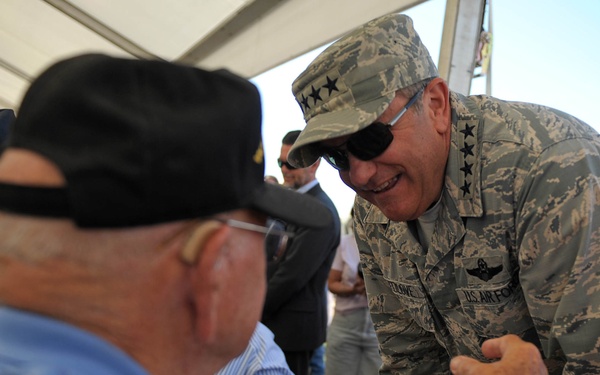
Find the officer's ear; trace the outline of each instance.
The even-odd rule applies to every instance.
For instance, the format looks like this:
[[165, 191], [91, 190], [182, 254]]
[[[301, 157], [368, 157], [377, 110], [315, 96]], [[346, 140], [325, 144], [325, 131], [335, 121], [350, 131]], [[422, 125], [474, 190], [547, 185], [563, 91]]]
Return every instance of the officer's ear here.
[[430, 116], [438, 133], [443, 134], [449, 132], [451, 127], [450, 116], [449, 87], [444, 79], [437, 77], [432, 80], [427, 86], [424, 91], [423, 100], [423, 107], [426, 115]]

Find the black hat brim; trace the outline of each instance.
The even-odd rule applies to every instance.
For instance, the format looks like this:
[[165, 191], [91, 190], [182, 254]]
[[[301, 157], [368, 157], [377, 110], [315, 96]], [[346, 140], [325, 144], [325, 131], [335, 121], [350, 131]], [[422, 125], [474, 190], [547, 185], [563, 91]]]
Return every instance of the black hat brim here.
[[255, 192], [250, 206], [274, 218], [280, 219], [286, 222], [310, 228], [322, 228], [330, 225], [333, 221], [332, 214], [328, 208], [317, 199], [309, 195], [300, 193], [272, 184], [266, 183]]

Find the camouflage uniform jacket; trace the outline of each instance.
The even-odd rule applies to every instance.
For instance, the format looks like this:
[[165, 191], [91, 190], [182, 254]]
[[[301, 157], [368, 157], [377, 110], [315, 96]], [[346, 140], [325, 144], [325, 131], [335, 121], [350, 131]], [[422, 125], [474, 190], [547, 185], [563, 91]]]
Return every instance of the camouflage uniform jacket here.
[[381, 373], [406, 374], [448, 373], [449, 359], [461, 353], [484, 361], [479, 345], [486, 339], [513, 333], [539, 345], [551, 373], [596, 373], [600, 373], [600, 139], [595, 130], [573, 117], [555, 110], [531, 104], [506, 102], [483, 96], [466, 97], [451, 92], [452, 120], [452, 137], [440, 212], [436, 222], [429, 249], [426, 253], [419, 243], [415, 222], [391, 222], [375, 206], [360, 198], [355, 201], [355, 225], [372, 316], [377, 332], [384, 363]]

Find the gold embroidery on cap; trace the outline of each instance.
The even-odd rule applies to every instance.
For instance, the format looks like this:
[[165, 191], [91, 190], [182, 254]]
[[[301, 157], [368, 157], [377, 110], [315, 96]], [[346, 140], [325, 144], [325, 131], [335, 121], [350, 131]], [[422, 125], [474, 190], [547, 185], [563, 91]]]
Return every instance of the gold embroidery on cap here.
[[256, 164], [262, 164], [264, 159], [264, 152], [262, 142], [262, 140], [259, 144], [257, 149], [254, 154], [253, 159]]

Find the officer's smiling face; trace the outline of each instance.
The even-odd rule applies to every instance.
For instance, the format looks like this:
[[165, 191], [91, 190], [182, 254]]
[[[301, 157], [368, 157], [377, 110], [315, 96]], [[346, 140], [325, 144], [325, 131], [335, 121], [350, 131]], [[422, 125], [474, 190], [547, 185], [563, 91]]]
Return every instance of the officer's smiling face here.
[[[390, 219], [396, 221], [405, 221], [417, 219], [439, 198], [444, 180], [446, 162], [448, 157], [451, 125], [450, 123], [447, 87], [441, 79], [435, 79], [425, 88], [421, 101], [421, 106], [413, 106], [391, 129], [394, 138], [392, 142], [382, 154], [368, 161], [361, 160], [348, 153], [350, 168], [339, 172], [342, 180], [360, 196], [375, 205]], [[386, 123], [407, 103], [408, 99], [398, 94], [378, 120]], [[343, 147], [348, 136], [322, 142], [325, 147]]]

